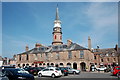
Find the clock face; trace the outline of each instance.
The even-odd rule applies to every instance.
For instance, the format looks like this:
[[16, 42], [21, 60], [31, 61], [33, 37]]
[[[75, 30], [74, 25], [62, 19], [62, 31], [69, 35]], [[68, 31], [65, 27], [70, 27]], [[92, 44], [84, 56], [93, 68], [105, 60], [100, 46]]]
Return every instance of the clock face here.
[[54, 30], [56, 31], [58, 29], [55, 28]]

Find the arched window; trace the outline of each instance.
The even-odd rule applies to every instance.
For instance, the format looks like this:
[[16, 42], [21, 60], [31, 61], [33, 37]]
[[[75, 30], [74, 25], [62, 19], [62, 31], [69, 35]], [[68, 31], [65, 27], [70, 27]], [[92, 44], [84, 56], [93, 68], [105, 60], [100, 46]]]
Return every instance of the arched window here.
[[57, 37], [55, 34], [54, 38], [56, 39]]
[[19, 59], [21, 62], [21, 55], [19, 55]]
[[62, 40], [62, 36], [60, 36], [60, 40]]
[[27, 53], [26, 56], [26, 60], [29, 60], [29, 57]]

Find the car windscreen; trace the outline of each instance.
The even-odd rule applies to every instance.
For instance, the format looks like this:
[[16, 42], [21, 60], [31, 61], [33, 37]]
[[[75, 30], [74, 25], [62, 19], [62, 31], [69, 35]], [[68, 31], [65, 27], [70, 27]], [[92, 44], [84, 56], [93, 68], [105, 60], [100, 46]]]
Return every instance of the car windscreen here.
[[23, 69], [14, 69], [10, 70], [13, 74], [24, 73], [28, 73]]
[[56, 70], [60, 71], [60, 68], [56, 68]]

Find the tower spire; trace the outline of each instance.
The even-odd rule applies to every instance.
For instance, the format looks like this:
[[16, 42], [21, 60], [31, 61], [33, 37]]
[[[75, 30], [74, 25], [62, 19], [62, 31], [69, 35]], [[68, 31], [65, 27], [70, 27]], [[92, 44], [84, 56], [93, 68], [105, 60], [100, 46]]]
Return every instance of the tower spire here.
[[58, 9], [58, 5], [57, 3], [56, 14], [56, 19], [54, 20], [59, 20], [59, 13]]

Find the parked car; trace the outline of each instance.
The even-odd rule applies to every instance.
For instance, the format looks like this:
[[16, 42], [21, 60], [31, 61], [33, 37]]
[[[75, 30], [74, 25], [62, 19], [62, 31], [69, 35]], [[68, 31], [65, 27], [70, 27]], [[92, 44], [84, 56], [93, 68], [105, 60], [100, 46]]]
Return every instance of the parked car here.
[[22, 68], [27, 71], [31, 74], [36, 75], [38, 74], [38, 71], [36, 67], [29, 67], [25, 68]]
[[104, 71], [108, 68], [104, 67], [100, 67], [95, 69], [98, 71]]
[[117, 73], [117, 77], [120, 78], [120, 71]]
[[51, 76], [53, 78], [60, 76], [62, 76], [62, 73], [60, 69], [56, 67], [48, 67], [38, 72], [38, 77], [47, 76]]
[[22, 72], [20, 73], [28, 73], [28, 74], [30, 73], [22, 68], [15, 68], [18, 69]]
[[9, 80], [7, 76], [3, 76], [2, 71], [0, 71], [0, 80]]
[[69, 74], [80, 74], [80, 70], [77, 70], [69, 67], [65, 67], [68, 71]]
[[120, 66], [115, 66], [113, 69], [112, 73], [113, 75], [117, 75], [120, 70]]
[[15, 66], [2, 66], [2, 69], [9, 68], [15, 68]]
[[5, 68], [7, 69], [3, 69], [2, 72], [3, 76], [7, 76], [9, 79], [10, 80], [34, 80], [34, 76], [30, 74], [26, 73], [23, 73], [20, 69], [10, 68]]
[[60, 71], [61, 69], [62, 75], [63, 73], [65, 77], [66, 76], [68, 75], [68, 70], [64, 67], [59, 67]]

